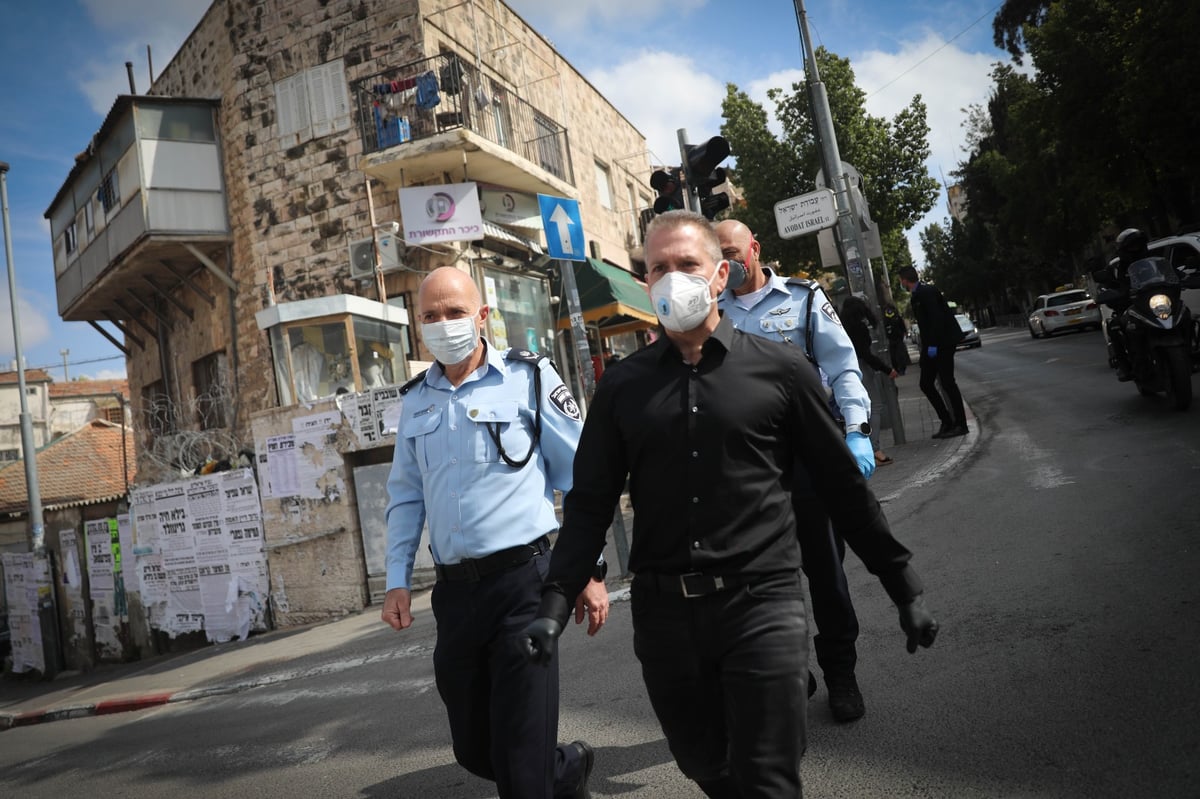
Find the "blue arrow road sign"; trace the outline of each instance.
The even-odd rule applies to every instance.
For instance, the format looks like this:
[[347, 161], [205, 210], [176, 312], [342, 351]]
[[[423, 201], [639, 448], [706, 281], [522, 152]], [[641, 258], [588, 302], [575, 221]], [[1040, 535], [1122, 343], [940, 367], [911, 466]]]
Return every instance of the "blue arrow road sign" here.
[[586, 261], [584, 234], [577, 200], [542, 194], [538, 194], [538, 201], [549, 253], [553, 258], [576, 261]]

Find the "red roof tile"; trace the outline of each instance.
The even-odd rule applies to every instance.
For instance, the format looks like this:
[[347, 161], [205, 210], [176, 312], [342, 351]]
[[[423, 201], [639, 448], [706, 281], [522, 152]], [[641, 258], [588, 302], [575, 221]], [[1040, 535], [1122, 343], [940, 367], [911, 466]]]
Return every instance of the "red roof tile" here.
[[63, 383], [52, 383], [49, 387], [49, 395], [51, 399], [57, 399], [69, 397], [111, 396], [118, 393], [128, 399], [129, 395], [128, 382], [123, 380], [80, 380]]
[[[49, 382], [53, 382], [51, 376], [45, 371], [41, 369], [25, 369], [25, 379], [27, 383], [34, 382], [42, 383]], [[19, 380], [17, 371], [4, 371], [0, 373], [0, 384], [17, 384]]]
[[[125, 495], [127, 486], [135, 483], [136, 465], [133, 431], [101, 420], [94, 420], [78, 430], [52, 442], [37, 453], [38, 481], [43, 509], [100, 503]], [[27, 513], [29, 508], [24, 462], [16, 461], [0, 470], [0, 513]], [[121, 477], [123, 458], [126, 465], [127, 481]], [[122, 437], [125, 443], [124, 456], [122, 452]]]

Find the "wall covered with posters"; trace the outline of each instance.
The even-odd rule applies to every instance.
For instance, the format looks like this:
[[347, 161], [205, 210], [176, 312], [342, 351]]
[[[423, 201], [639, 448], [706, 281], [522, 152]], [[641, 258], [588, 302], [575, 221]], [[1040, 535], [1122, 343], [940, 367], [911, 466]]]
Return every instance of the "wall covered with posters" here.
[[263, 543], [262, 509], [256, 481], [251, 469], [241, 469], [138, 489], [131, 492], [132, 539], [120, 560], [133, 566], [126, 571], [146, 610], [150, 626], [171, 636], [202, 631], [209, 641], [219, 642], [246, 637], [251, 630], [267, 630], [268, 569]]

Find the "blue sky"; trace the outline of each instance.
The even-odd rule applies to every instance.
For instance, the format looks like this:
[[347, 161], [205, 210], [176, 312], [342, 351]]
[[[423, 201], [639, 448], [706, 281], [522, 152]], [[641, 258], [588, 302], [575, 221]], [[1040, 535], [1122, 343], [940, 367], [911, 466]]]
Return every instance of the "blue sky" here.
[[[9, 162], [8, 192], [24, 357], [28, 367], [48, 367], [55, 380], [63, 380], [63, 349], [69, 349], [69, 376], [124, 377], [122, 353], [85, 323], [65, 323], [58, 319], [49, 231], [43, 214], [117, 95], [129, 90], [124, 62], [133, 61], [138, 91], [149, 86], [146, 47], [151, 45], [156, 73], [163, 68], [208, 7], [206, 0], [0, 0], [0, 160]], [[764, 104], [769, 87], [789, 87], [802, 73], [801, 47], [792, 0], [509, 0], [509, 5], [548, 39], [646, 135], [654, 161], [677, 163], [676, 128], [686, 128], [694, 142], [718, 133], [725, 84], [732, 82]], [[948, 174], [963, 157], [963, 108], [987, 101], [991, 64], [1009, 59], [992, 45], [991, 21], [1001, 0], [807, 0], [805, 4], [814, 42], [850, 59], [871, 114], [892, 116], [920, 92], [929, 108], [933, 175]], [[6, 369], [15, 356], [7, 281], [0, 301], [0, 366]], [[931, 214], [907, 235], [919, 264], [918, 229], [947, 216], [944, 197]]]

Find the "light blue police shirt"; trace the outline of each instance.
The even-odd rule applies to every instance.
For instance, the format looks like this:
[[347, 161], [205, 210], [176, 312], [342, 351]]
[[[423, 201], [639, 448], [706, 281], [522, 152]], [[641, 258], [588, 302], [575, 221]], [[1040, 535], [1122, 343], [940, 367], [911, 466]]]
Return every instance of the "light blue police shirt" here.
[[727, 289], [718, 297], [718, 305], [736, 329], [768, 339], [805, 347], [805, 328], [810, 298], [817, 304], [813, 309], [813, 352], [809, 353], [829, 380], [835, 402], [847, 425], [866, 423], [869, 419], [871, 406], [853, 345], [842, 325], [832, 304], [819, 286], [814, 286], [812, 291], [801, 285], [789, 285], [786, 278], [776, 275], [769, 269], [762, 267], [767, 279], [768, 291], [751, 309], [745, 309], [738, 304], [732, 291]]
[[[573, 461], [582, 426], [580, 410], [560, 377], [545, 358], [536, 364], [506, 360], [506, 353], [487, 346], [485, 363], [455, 389], [436, 362], [404, 398], [388, 484], [386, 588], [410, 588], [417, 546], [427, 517], [433, 558], [438, 564], [452, 564], [530, 542], [558, 528], [553, 501], [555, 488], [565, 492], [571, 488]], [[503, 461], [487, 429], [488, 422], [497, 424], [504, 451], [511, 460], [521, 461], [531, 448], [535, 426], [533, 399], [534, 369], [541, 369], [542, 433], [534, 455], [524, 467], [514, 468]]]

